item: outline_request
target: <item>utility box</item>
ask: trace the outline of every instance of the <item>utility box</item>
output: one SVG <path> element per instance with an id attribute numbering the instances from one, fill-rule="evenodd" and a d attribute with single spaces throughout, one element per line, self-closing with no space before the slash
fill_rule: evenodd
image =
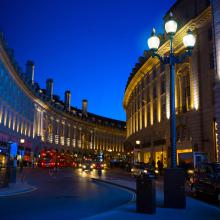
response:
<path id="1" fill-rule="evenodd" d="M 155 183 L 154 179 L 150 178 L 147 176 L 141 176 L 136 179 L 136 211 L 140 213 L 155 214 L 156 212 L 156 192 Z"/>

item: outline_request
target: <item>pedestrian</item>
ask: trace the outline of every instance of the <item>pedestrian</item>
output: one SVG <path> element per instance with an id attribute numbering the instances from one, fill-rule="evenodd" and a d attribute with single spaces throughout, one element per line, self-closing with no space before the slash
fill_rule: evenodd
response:
<path id="1" fill-rule="evenodd" d="M 20 162 L 19 174 L 21 182 L 24 182 L 24 173 L 23 169 L 24 167 L 24 163 L 22 159 Z"/>
<path id="2" fill-rule="evenodd" d="M 155 162 L 156 161 L 152 160 L 151 164 L 154 169 L 155 167 Z"/>
<path id="3" fill-rule="evenodd" d="M 163 163 L 159 160 L 158 160 L 157 164 L 160 176 L 162 173 L 163 167 Z"/>

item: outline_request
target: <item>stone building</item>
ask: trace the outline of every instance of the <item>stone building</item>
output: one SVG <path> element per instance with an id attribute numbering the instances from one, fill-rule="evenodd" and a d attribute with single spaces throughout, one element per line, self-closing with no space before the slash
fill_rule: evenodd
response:
<path id="1" fill-rule="evenodd" d="M 16 62 L 13 55 L 13 50 L 8 48 L 3 36 L 1 33 L 0 42 L 0 142 L 1 146 L 8 145 L 8 143 L 16 143 L 20 146 L 20 140 L 24 139 L 25 143 L 23 144 L 26 150 L 26 153 L 33 154 L 44 148 L 50 149 L 51 148 L 67 152 L 79 152 L 84 153 L 88 152 L 97 153 L 102 153 L 110 155 L 124 155 L 124 142 L 126 134 L 125 122 L 103 117 L 89 112 L 87 108 L 88 104 L 87 100 L 82 100 L 82 109 L 78 109 L 71 106 L 71 92 L 66 90 L 63 102 L 59 96 L 53 94 L 53 80 L 49 78 L 46 82 L 46 89 L 42 89 L 34 80 L 34 63 L 31 61 L 27 61 L 25 73 L 23 72 Z"/>
<path id="2" fill-rule="evenodd" d="M 219 161 L 219 140 L 217 139 L 219 130 L 219 110 L 220 102 L 218 93 L 219 89 L 217 77 L 219 74 L 219 42 L 218 42 L 220 30 L 219 16 L 220 0 L 213 1 L 211 6 L 210 1 L 204 0 L 178 0 L 163 17 L 165 22 L 171 10 L 178 22 L 178 30 L 174 38 L 174 50 L 176 54 L 182 54 L 185 50 L 182 40 L 188 29 L 192 30 L 196 36 L 196 44 L 192 56 L 183 63 L 175 65 L 176 105 L 176 111 L 177 123 L 176 127 L 177 135 L 177 160 L 185 154 L 195 152 L 206 152 L 210 161 Z M 169 66 L 161 65 L 157 59 L 151 57 L 150 51 L 145 51 L 143 56 L 139 58 L 139 62 L 134 67 L 128 79 L 125 91 L 123 103 L 127 118 L 127 130 L 126 147 L 131 150 L 134 150 L 136 160 L 147 162 L 161 160 L 168 166 L 170 159 L 170 125 L 169 120 L 170 116 L 169 99 L 170 101 L 169 88 Z M 166 55 L 169 51 L 169 42 L 166 34 L 160 34 L 161 44 L 157 52 L 161 55 Z M 135 144 L 138 139 L 142 143 L 138 146 Z"/>

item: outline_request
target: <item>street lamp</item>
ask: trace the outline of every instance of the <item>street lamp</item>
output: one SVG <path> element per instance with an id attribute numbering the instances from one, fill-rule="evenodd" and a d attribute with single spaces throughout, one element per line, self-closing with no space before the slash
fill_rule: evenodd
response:
<path id="1" fill-rule="evenodd" d="M 169 37 L 170 43 L 170 51 L 169 56 L 162 56 L 157 53 L 160 43 L 160 39 L 156 36 L 156 32 L 154 28 L 151 36 L 148 40 L 148 44 L 149 48 L 152 52 L 152 57 L 157 57 L 163 65 L 164 64 L 169 64 L 170 68 L 170 133 L 171 153 L 171 168 L 176 168 L 176 121 L 175 100 L 175 64 L 182 63 L 187 57 L 192 55 L 192 51 L 195 45 L 196 41 L 196 39 L 191 30 L 188 30 L 187 34 L 183 37 L 183 43 L 186 49 L 186 52 L 179 56 L 176 56 L 173 51 L 173 38 L 177 30 L 177 23 L 174 19 L 172 13 L 170 13 L 169 19 L 165 23 L 165 30 Z"/>
<path id="2" fill-rule="evenodd" d="M 21 157 L 23 160 L 24 148 L 25 139 L 21 138 L 23 139 L 20 139 L 21 151 Z"/>
<path id="3" fill-rule="evenodd" d="M 160 39 L 156 35 L 155 29 L 153 29 L 152 35 L 148 40 L 148 44 L 149 48 L 152 52 L 152 57 L 157 57 L 162 64 L 169 64 L 170 68 L 170 134 L 171 156 L 171 169 L 167 169 L 165 172 L 164 181 L 164 203 L 165 207 L 174 208 L 186 208 L 185 189 L 184 185 L 185 181 L 184 176 L 184 171 L 180 169 L 176 169 L 177 164 L 176 145 L 176 122 L 175 99 L 175 64 L 181 63 L 188 57 L 192 55 L 192 51 L 195 45 L 196 41 L 195 37 L 189 29 L 187 33 L 183 38 L 183 43 L 186 49 L 186 50 L 182 55 L 178 56 L 174 54 L 173 47 L 173 39 L 178 27 L 177 23 L 173 17 L 173 13 L 170 13 L 169 18 L 165 23 L 165 31 L 169 37 L 170 45 L 170 51 L 168 56 L 162 56 L 157 53 L 160 43 Z"/>
<path id="4" fill-rule="evenodd" d="M 140 140 L 136 140 L 136 145 L 140 145 L 141 141 Z"/>
<path id="5" fill-rule="evenodd" d="M 141 158 L 140 157 L 141 157 L 140 154 L 141 153 L 141 141 L 140 140 L 136 140 L 135 144 L 136 143 L 136 146 L 138 146 L 138 148 L 140 148 L 140 150 L 137 150 L 137 159 L 138 161 L 141 162 Z M 139 157 L 140 156 L 140 157 Z"/>

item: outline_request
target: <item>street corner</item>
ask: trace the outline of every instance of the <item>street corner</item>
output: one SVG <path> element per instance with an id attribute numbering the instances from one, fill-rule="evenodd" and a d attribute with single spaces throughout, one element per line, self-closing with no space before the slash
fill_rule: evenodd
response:
<path id="1" fill-rule="evenodd" d="M 1 188 L 0 191 L 0 198 L 8 197 L 13 196 L 17 196 L 23 194 L 29 193 L 34 191 L 38 189 L 37 188 L 24 182 L 25 183 L 19 182 L 17 183 L 12 183 L 8 185 L 10 186 L 3 188 Z"/>

